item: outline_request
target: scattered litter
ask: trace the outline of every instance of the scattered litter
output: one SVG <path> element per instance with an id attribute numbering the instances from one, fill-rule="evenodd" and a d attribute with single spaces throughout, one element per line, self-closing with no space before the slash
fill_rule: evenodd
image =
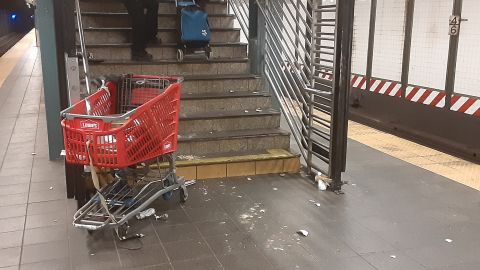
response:
<path id="1" fill-rule="evenodd" d="M 236 186 L 233 186 L 232 189 L 236 189 Z"/>
<path id="2" fill-rule="evenodd" d="M 445 239 L 445 242 L 450 243 L 454 242 L 453 241 L 452 239 L 447 239 L 449 238 Z"/>
<path id="3" fill-rule="evenodd" d="M 213 131 L 208 132 L 211 134 L 213 134 Z"/>
<path id="4" fill-rule="evenodd" d="M 249 177 L 248 176 L 247 181 L 252 181 L 253 179 Z"/>
<path id="5" fill-rule="evenodd" d="M 265 209 L 262 209 L 258 212 L 263 213 L 267 212 L 266 211 Z"/>
<path id="6" fill-rule="evenodd" d="M 358 184 L 353 183 L 350 185 L 355 186 Z"/>
<path id="7" fill-rule="evenodd" d="M 150 208 L 145 210 L 141 212 L 139 212 L 136 216 L 136 217 L 138 220 L 142 220 L 148 217 L 153 216 L 154 216 L 156 212 L 154 208 Z"/>
<path id="8" fill-rule="evenodd" d="M 253 218 L 253 216 L 248 214 L 243 214 L 239 216 L 241 217 L 239 218 L 244 219 Z"/>
<path id="9" fill-rule="evenodd" d="M 261 108 L 257 108 L 256 111 L 257 112 L 262 112 L 263 110 Z"/>
<path id="10" fill-rule="evenodd" d="M 287 175 L 283 173 L 280 174 L 281 177 L 285 177 Z"/>
<path id="11" fill-rule="evenodd" d="M 273 190 L 276 191 L 279 189 L 275 187 L 274 186 Z"/>
<path id="12" fill-rule="evenodd" d="M 56 219 L 54 219 L 53 222 L 56 223 L 59 221 Z"/>
<path id="13" fill-rule="evenodd" d="M 260 92 L 256 91 L 251 92 L 254 94 L 258 94 Z"/>
<path id="14" fill-rule="evenodd" d="M 244 196 L 239 195 L 236 197 L 241 198 Z"/>
<path id="15" fill-rule="evenodd" d="M 319 189 L 323 191 L 327 190 L 328 184 L 328 183 L 324 181 L 324 177 L 320 172 L 315 176 L 315 180 Z"/>
<path id="16" fill-rule="evenodd" d="M 66 156 L 66 151 L 65 150 L 61 150 L 60 156 Z"/>
<path id="17" fill-rule="evenodd" d="M 219 224 L 223 225 L 227 223 L 224 221 L 220 222 Z"/>
<path id="18" fill-rule="evenodd" d="M 90 253 L 90 256 L 95 256 L 95 253 Z"/>
<path id="19" fill-rule="evenodd" d="M 262 219 L 262 216 L 258 216 L 258 219 Z"/>
<path id="20" fill-rule="evenodd" d="M 296 234 L 302 235 L 300 236 L 307 237 L 309 234 L 309 232 L 305 230 L 300 230 L 296 232 L 298 233 Z"/>
<path id="21" fill-rule="evenodd" d="M 178 158 L 180 160 L 192 160 L 202 158 L 197 156 L 191 155 L 179 155 Z"/>
<path id="22" fill-rule="evenodd" d="M 309 200 L 309 202 L 314 203 L 316 202 L 313 200 Z"/>
<path id="23" fill-rule="evenodd" d="M 236 91 L 232 90 L 229 90 L 229 93 L 234 93 Z"/>
<path id="24" fill-rule="evenodd" d="M 159 216 L 157 215 L 155 215 L 155 218 L 158 222 L 158 220 L 163 221 L 167 221 L 169 216 L 167 215 L 169 214 L 165 213 Z"/>
<path id="25" fill-rule="evenodd" d="M 277 251 L 284 251 L 284 249 L 282 248 L 276 247 L 272 248 Z"/>
<path id="26" fill-rule="evenodd" d="M 49 190 L 53 190 L 54 189 L 52 185 L 50 188 L 49 186 Z"/>
<path id="27" fill-rule="evenodd" d="M 398 257 L 395 255 L 390 255 L 390 258 L 395 259 Z"/>
<path id="28" fill-rule="evenodd" d="M 315 203 L 316 206 L 319 207 L 322 205 L 319 203 Z"/>
<path id="29" fill-rule="evenodd" d="M 32 152 L 31 155 L 36 155 L 36 153 L 34 152 Z"/>
<path id="30" fill-rule="evenodd" d="M 248 113 L 250 111 L 246 110 L 245 109 L 245 113 Z"/>
<path id="31" fill-rule="evenodd" d="M 196 184 L 196 180 L 188 180 L 190 181 L 185 181 L 185 185 L 186 187 Z"/>

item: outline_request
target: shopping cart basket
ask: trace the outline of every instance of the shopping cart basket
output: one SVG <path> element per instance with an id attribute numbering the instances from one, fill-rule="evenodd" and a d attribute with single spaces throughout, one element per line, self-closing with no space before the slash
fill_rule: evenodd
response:
<path id="1" fill-rule="evenodd" d="M 147 207 L 160 196 L 169 199 L 174 191 L 179 189 L 181 201 L 185 201 L 188 195 L 184 181 L 176 177 L 175 156 L 177 142 L 180 100 L 180 86 L 178 78 L 126 75 L 121 78 L 118 84 L 110 82 L 101 87 L 98 91 L 62 112 L 62 125 L 64 136 L 66 162 L 74 164 L 84 165 L 91 170 L 93 182 L 97 192 L 88 202 L 75 213 L 73 226 L 93 231 L 108 227 L 114 227 L 121 239 L 125 239 L 129 220 Z M 114 181 L 101 187 L 96 170 L 108 168 L 115 174 Z M 149 170 L 154 162 L 158 167 L 154 170 Z"/>

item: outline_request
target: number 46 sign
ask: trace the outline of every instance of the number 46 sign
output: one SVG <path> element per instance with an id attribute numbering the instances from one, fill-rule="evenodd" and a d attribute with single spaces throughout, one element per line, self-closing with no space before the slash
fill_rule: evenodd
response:
<path id="1" fill-rule="evenodd" d="M 449 35 L 451 35 L 455 36 L 459 34 L 460 24 L 461 20 L 460 16 L 456 15 L 451 15 L 449 21 Z"/>

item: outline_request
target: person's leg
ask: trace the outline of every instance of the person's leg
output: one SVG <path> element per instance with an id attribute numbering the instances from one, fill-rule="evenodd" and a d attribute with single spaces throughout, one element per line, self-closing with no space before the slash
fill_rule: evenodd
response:
<path id="1" fill-rule="evenodd" d="M 196 0 L 196 2 L 200 7 L 202 9 L 205 11 L 206 9 L 206 5 L 208 1 L 209 0 Z"/>
<path id="2" fill-rule="evenodd" d="M 152 56 L 145 51 L 147 42 L 146 38 L 146 19 L 143 6 L 140 0 L 125 0 L 124 3 L 131 18 L 132 24 L 132 48 L 131 46 L 133 60 L 151 60 Z"/>
<path id="3" fill-rule="evenodd" d="M 158 28 L 158 11 L 159 5 L 157 0 L 144 0 L 144 6 L 147 10 L 146 15 L 146 35 L 147 41 L 153 41 L 158 42 L 157 36 Z"/>

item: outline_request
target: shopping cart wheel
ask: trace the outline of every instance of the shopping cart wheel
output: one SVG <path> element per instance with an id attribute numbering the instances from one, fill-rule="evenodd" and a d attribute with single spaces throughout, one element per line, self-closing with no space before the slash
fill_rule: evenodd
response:
<path id="1" fill-rule="evenodd" d="M 184 58 L 184 51 L 181 49 L 177 49 L 177 59 L 179 62 L 183 62 Z"/>
<path id="2" fill-rule="evenodd" d="M 187 201 L 188 197 L 188 193 L 187 189 L 185 185 L 182 185 L 179 190 L 180 192 L 180 200 L 183 204 L 184 203 Z"/>

